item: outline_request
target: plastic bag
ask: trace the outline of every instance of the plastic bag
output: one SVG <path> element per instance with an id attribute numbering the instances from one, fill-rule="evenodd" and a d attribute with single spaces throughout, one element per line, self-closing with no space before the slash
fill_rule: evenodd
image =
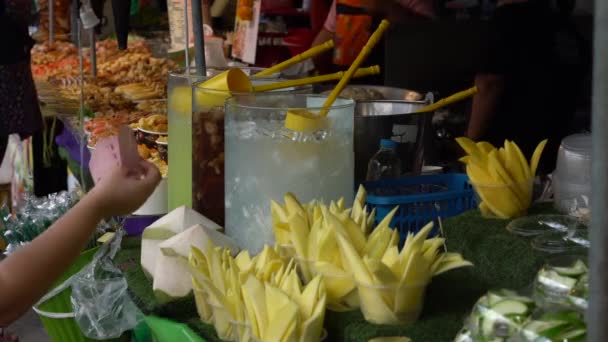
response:
<path id="1" fill-rule="evenodd" d="M 565 308 L 557 311 L 540 308 L 531 298 L 519 295 L 515 291 L 505 290 L 489 292 L 478 300 L 464 327 L 455 337 L 454 342 L 492 341 L 515 342 L 585 341 L 586 335 L 586 324 L 582 313 L 577 311 Z"/>
<path id="2" fill-rule="evenodd" d="M 112 241 L 102 246 L 95 256 L 93 261 L 72 278 L 72 295 L 71 299 L 76 321 L 84 335 L 89 338 L 101 340 L 118 338 L 126 331 L 134 329 L 143 319 L 143 315 L 128 295 L 128 284 L 121 271 L 114 265 L 112 260 L 119 249 L 125 231 L 121 229 L 116 234 Z"/>
<path id="3" fill-rule="evenodd" d="M 5 253 L 9 254 L 24 244 L 29 242 L 45 231 L 60 217 L 78 202 L 80 195 L 76 192 L 61 192 L 40 198 L 30 195 L 26 195 L 22 206 L 13 215 L 6 205 L 0 209 L 0 216 L 4 229 L 3 235 L 8 245 Z"/>
<path id="4" fill-rule="evenodd" d="M 508 338 L 517 334 L 520 328 L 521 324 L 527 320 L 535 309 L 535 303 L 531 298 L 524 296 L 520 296 L 516 292 L 508 290 L 500 290 L 489 292 L 478 300 L 474 307 L 473 311 L 467 320 L 466 326 L 469 333 L 472 337 L 491 339 L 496 338 Z"/>

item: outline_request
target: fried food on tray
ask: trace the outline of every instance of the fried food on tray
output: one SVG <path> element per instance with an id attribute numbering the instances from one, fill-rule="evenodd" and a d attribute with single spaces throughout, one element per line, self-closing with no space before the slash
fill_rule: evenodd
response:
<path id="1" fill-rule="evenodd" d="M 361 87 L 348 87 L 339 95 L 341 96 L 352 99 L 356 101 L 384 100 L 385 98 L 383 94 L 377 90 L 369 88 Z"/>
<path id="2" fill-rule="evenodd" d="M 106 63 L 98 65 L 98 74 L 107 78 L 113 81 L 117 84 L 121 84 L 150 81 L 151 80 L 164 80 L 170 71 L 176 69 L 177 65 L 172 61 L 165 59 L 152 57 L 149 53 L 129 53 L 120 56 Z"/>
<path id="3" fill-rule="evenodd" d="M 116 92 L 122 95 L 127 99 L 133 101 L 145 100 L 152 99 L 158 99 L 163 97 L 166 92 L 165 85 L 160 82 L 140 82 L 138 83 L 132 83 L 121 85 L 115 88 Z"/>
<path id="4" fill-rule="evenodd" d="M 102 140 L 105 138 L 113 136 L 118 134 L 117 130 L 113 128 L 105 128 L 102 130 L 98 130 L 100 131 L 93 132 L 88 141 L 88 146 L 91 147 L 95 147 L 98 141 Z"/>
<path id="5" fill-rule="evenodd" d="M 162 133 L 166 133 L 168 128 L 168 123 L 167 116 L 159 114 L 154 114 L 139 120 L 139 127 L 143 130 L 154 132 Z"/>
<path id="6" fill-rule="evenodd" d="M 162 114 L 166 115 L 167 111 L 167 104 L 166 100 L 155 100 L 149 101 L 145 100 L 137 103 L 136 108 L 139 110 L 149 112 L 151 113 Z"/>
<path id="7" fill-rule="evenodd" d="M 132 128 L 137 129 L 139 119 L 149 114 L 142 111 L 128 111 L 130 110 L 112 111 L 113 110 L 105 112 L 99 112 L 92 118 L 87 120 L 84 127 L 85 131 L 91 133 L 97 129 L 110 128 L 114 128 L 118 129 L 121 125 L 128 125 Z"/>
<path id="8" fill-rule="evenodd" d="M 162 177 L 166 177 L 168 172 L 168 166 L 166 162 L 160 158 L 160 154 L 158 150 L 154 148 L 149 148 L 143 144 L 139 144 L 138 149 L 139 155 L 144 159 L 156 165 L 160 172 Z"/>
<path id="9" fill-rule="evenodd" d="M 53 43 L 46 42 L 39 44 L 34 45 L 31 51 L 31 63 L 34 65 L 45 64 L 55 62 L 68 57 L 72 57 L 76 56 L 77 52 L 77 48 L 72 43 L 66 42 L 57 41 Z"/>

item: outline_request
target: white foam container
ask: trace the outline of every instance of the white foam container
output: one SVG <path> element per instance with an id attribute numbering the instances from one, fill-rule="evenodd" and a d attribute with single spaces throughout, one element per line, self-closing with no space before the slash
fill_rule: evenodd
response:
<path id="1" fill-rule="evenodd" d="M 132 215 L 165 215 L 168 211 L 168 180 L 165 176 L 161 181 L 155 190 L 145 203 L 137 210 Z"/>

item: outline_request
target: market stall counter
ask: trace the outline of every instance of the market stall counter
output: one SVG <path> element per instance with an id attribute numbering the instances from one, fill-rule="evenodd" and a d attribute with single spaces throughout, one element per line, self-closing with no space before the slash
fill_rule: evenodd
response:
<path id="1" fill-rule="evenodd" d="M 448 251 L 462 253 L 463 257 L 474 263 L 474 267 L 458 269 L 438 276 L 429 286 L 422 316 L 415 324 L 407 326 L 388 326 L 374 325 L 366 322 L 359 310 L 342 313 L 327 311 L 325 325 L 329 341 L 367 341 L 372 338 L 382 336 L 407 336 L 416 341 L 452 341 L 462 326 L 465 318 L 478 298 L 490 289 L 508 288 L 513 289 L 524 289 L 532 283 L 536 273 L 548 255 L 530 248 L 530 240 L 514 235 L 505 229 L 510 220 L 485 219 L 481 216 L 478 210 L 473 210 L 444 221 L 444 226 Z M 157 301 L 152 290 L 152 284 L 145 276 L 140 265 L 140 238 L 129 238 L 124 241 L 122 249 L 114 260 L 123 271 L 127 279 L 132 297 L 144 314 L 162 317 L 186 324 L 208 341 L 220 341 L 213 327 L 202 323 L 197 315 L 193 298 L 163 305 Z M 549 204 L 541 204 L 532 208 L 529 214 L 549 213 L 554 211 Z"/>

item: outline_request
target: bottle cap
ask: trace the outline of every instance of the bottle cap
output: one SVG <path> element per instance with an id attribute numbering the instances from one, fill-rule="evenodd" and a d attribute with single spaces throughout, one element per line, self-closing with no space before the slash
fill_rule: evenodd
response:
<path id="1" fill-rule="evenodd" d="M 397 145 L 398 144 L 394 141 L 389 139 L 381 139 L 380 143 L 380 147 L 383 148 L 392 149 L 396 149 Z"/>

